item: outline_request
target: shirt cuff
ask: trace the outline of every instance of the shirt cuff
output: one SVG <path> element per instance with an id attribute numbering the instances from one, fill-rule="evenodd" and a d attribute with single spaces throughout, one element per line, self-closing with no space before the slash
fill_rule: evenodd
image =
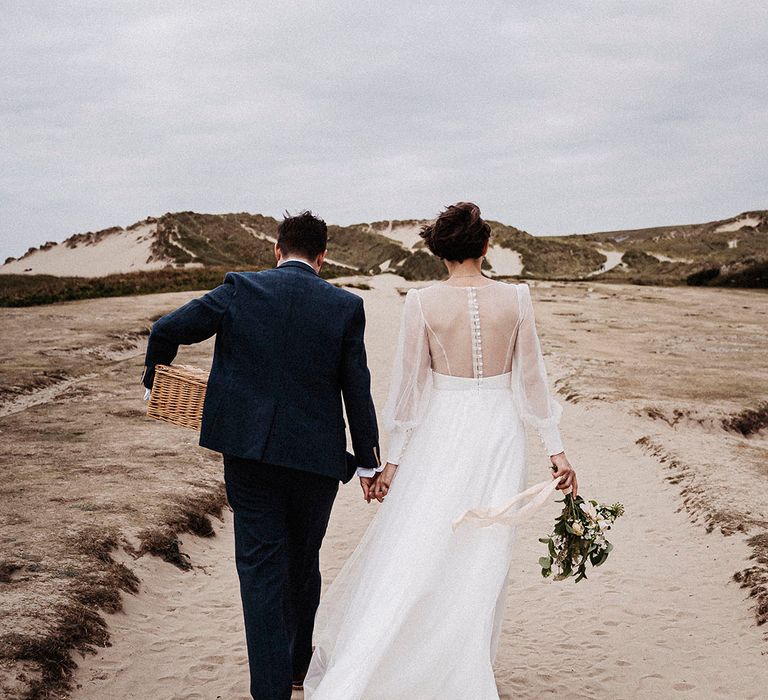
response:
<path id="1" fill-rule="evenodd" d="M 357 476 L 361 478 L 371 478 L 375 476 L 375 474 L 381 472 L 384 468 L 384 464 L 376 468 L 357 468 Z"/>
<path id="2" fill-rule="evenodd" d="M 544 446 L 548 455 L 551 456 L 558 454 L 564 451 L 561 437 L 559 429 L 557 425 L 548 425 L 540 428 L 538 432 Z"/>

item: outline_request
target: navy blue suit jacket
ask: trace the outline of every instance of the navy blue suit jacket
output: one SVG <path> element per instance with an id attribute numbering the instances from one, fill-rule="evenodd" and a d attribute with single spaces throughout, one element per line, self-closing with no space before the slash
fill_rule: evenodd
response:
<path id="1" fill-rule="evenodd" d="M 370 391 L 370 379 L 364 343 L 365 316 L 362 299 L 321 279 L 307 264 L 290 260 L 277 268 L 260 272 L 228 273 L 222 285 L 156 321 L 149 336 L 143 385 L 151 389 L 156 364 L 171 364 L 181 344 L 198 343 L 216 334 L 215 349 L 203 411 L 200 445 L 224 454 L 307 471 L 348 482 L 357 467 L 374 467 L 380 464 L 377 421 Z M 342 397 L 348 418 L 354 456 L 347 453 Z"/>

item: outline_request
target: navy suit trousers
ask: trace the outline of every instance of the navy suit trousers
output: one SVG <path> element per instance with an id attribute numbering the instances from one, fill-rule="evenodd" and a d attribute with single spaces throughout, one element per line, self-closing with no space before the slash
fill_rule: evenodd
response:
<path id="1" fill-rule="evenodd" d="M 290 700 L 292 680 L 304 679 L 312 654 L 312 638 L 315 614 L 320 600 L 321 582 L 319 567 L 319 552 L 339 484 L 338 480 L 310 472 L 224 455 L 225 480 L 228 499 L 234 513 L 236 567 L 239 575 L 251 680 L 251 696 L 258 700 Z"/>

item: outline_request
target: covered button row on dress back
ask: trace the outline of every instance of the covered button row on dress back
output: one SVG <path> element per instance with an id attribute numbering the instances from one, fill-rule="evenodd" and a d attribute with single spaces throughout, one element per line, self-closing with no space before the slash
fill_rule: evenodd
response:
<path id="1" fill-rule="evenodd" d="M 474 378 L 480 383 L 483 377 L 483 364 L 482 341 L 479 307 L 477 297 L 477 291 L 475 287 L 468 287 L 468 298 L 472 347 L 473 369 Z"/>

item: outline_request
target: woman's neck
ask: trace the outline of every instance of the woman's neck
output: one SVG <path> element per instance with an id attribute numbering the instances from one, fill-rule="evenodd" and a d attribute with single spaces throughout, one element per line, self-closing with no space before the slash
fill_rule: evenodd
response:
<path id="1" fill-rule="evenodd" d="M 468 259 L 461 262 L 455 261 L 444 261 L 448 270 L 449 278 L 454 279 L 474 277 L 483 277 L 481 269 L 483 257 L 476 259 Z"/>

